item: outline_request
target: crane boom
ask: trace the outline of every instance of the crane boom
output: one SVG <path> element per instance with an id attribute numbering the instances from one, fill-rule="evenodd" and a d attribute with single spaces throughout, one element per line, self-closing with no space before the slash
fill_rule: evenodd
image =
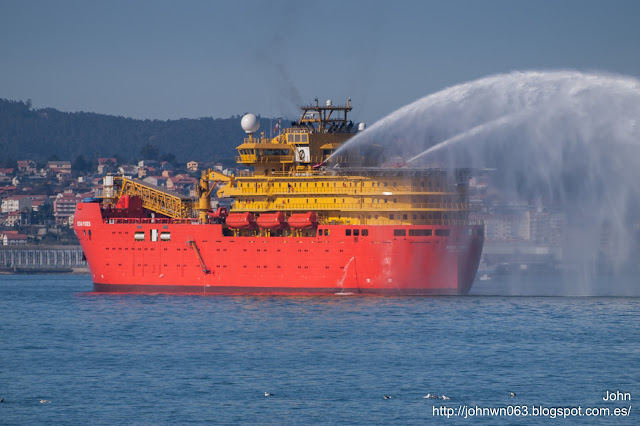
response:
<path id="1" fill-rule="evenodd" d="M 193 201 L 189 198 L 170 193 L 152 185 L 120 176 L 114 176 L 115 182 L 120 182 L 120 191 L 117 198 L 123 195 L 136 196 L 140 197 L 144 208 L 172 218 L 187 218 L 193 216 Z"/>
<path id="2" fill-rule="evenodd" d="M 118 194 L 113 198 L 118 199 L 125 195 L 139 197 L 142 201 L 142 206 L 146 209 L 175 219 L 197 217 L 204 223 L 207 219 L 207 212 L 211 210 L 210 194 L 217 183 L 229 183 L 233 185 L 235 181 L 234 176 L 228 176 L 210 169 L 203 171 L 197 186 L 197 199 L 190 198 L 166 191 L 162 188 L 137 180 L 127 178 L 123 176 L 113 176 L 113 182 L 120 188 Z M 112 190 L 108 191 L 113 194 Z"/>

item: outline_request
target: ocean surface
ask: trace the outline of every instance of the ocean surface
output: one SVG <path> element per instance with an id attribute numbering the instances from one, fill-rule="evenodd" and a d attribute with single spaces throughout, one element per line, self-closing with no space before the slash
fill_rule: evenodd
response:
<path id="1" fill-rule="evenodd" d="M 640 299 L 632 279 L 621 283 L 602 278 L 596 284 L 600 295 L 584 297 L 585 285 L 570 288 L 551 277 L 505 277 L 476 282 L 469 297 L 386 297 L 326 296 L 322 297 L 126 295 L 95 294 L 89 276 L 1 275 L 0 280 L 0 394 L 0 424 L 365 424 L 552 424 L 568 412 L 574 424 L 640 424 L 640 406 L 633 406 L 640 393 Z M 599 409 L 597 418 L 583 415 L 588 408 L 609 408 L 609 415 Z M 602 401 L 607 391 L 624 395 L 621 401 Z M 427 394 L 448 395 L 449 400 L 424 399 Z M 632 407 L 630 414 L 615 416 L 613 410 Z M 505 411 L 483 414 L 483 408 Z"/>

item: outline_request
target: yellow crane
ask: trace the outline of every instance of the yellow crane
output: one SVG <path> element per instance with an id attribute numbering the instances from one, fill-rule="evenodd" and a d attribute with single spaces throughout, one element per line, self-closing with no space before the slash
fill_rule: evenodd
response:
<path id="1" fill-rule="evenodd" d="M 197 200 L 167 191 L 162 188 L 137 180 L 127 178 L 123 176 L 113 176 L 114 184 L 120 188 L 117 195 L 113 198 L 118 199 L 125 195 L 139 197 L 142 201 L 142 206 L 147 209 L 171 218 L 189 218 L 197 215 L 201 222 L 206 222 L 207 214 L 211 209 L 210 194 L 217 183 L 234 183 L 234 176 L 228 176 L 210 169 L 203 170 L 197 186 Z M 109 191 L 105 186 L 105 194 Z"/>

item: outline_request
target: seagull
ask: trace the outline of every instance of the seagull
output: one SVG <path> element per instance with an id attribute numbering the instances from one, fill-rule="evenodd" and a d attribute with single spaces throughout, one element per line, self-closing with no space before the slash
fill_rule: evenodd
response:
<path id="1" fill-rule="evenodd" d="M 393 397 L 388 395 L 383 395 L 383 398 L 386 399 L 390 399 Z"/>
<path id="2" fill-rule="evenodd" d="M 441 399 L 446 400 L 450 400 L 450 397 L 446 396 L 447 395 L 442 395 Z"/>
<path id="3" fill-rule="evenodd" d="M 264 392 L 265 397 L 272 396 L 273 394 L 266 392 Z"/>
<path id="4" fill-rule="evenodd" d="M 439 399 L 441 398 L 437 395 L 433 395 L 429 393 L 427 395 L 422 398 L 427 399 Z"/>
<path id="5" fill-rule="evenodd" d="M 52 402 L 49 400 L 42 399 L 39 401 L 41 404 L 50 403 Z"/>
<path id="6" fill-rule="evenodd" d="M 516 396 L 515 392 L 510 392 L 510 397 L 516 397 Z"/>

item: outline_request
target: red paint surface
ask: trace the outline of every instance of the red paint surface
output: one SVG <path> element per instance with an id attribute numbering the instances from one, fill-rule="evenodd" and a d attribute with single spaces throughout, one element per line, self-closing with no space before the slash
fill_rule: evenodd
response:
<path id="1" fill-rule="evenodd" d="M 96 291 L 194 293 L 251 293 L 288 294 L 292 293 L 315 294 L 349 292 L 367 294 L 468 294 L 475 277 L 483 246 L 483 225 L 440 226 L 320 225 L 316 237 L 236 237 L 223 235 L 223 224 L 207 224 L 175 223 L 170 220 L 141 220 L 137 223 L 129 219 L 103 220 L 99 203 L 79 203 L 74 219 L 74 227 L 88 262 Z M 409 229 L 433 229 L 432 236 L 409 236 Z M 450 229 L 449 237 L 435 236 L 435 229 Z M 145 232 L 145 241 L 134 241 L 135 232 Z M 159 235 L 170 232 L 170 241 L 162 241 Z M 191 241 L 195 242 L 205 266 L 200 261 Z M 407 236 L 394 236 L 394 230 L 404 230 Z M 152 232 L 157 232 L 158 241 L 150 241 Z M 346 229 L 352 230 L 351 236 L 346 236 Z M 354 230 L 360 230 L 359 236 L 353 236 Z M 369 235 L 361 236 L 365 228 Z"/>

